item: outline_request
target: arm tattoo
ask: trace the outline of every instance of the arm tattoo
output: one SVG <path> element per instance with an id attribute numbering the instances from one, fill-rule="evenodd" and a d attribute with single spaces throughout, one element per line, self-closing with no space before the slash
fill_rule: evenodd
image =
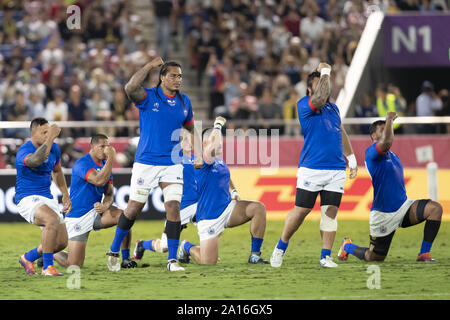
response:
<path id="1" fill-rule="evenodd" d="M 311 102 L 316 108 L 320 109 L 326 102 L 331 92 L 330 77 L 325 75 L 325 76 L 320 77 L 320 78 L 317 89 L 314 93 L 311 98 Z"/>
<path id="2" fill-rule="evenodd" d="M 26 157 L 25 162 L 27 166 L 32 167 L 36 167 L 40 165 L 44 162 L 48 155 L 47 149 L 47 145 L 43 144 L 32 154 L 30 156 Z"/>
<path id="3" fill-rule="evenodd" d="M 146 91 L 141 87 L 142 84 L 146 78 L 150 70 L 147 66 L 145 66 L 139 70 L 134 74 L 126 85 L 125 90 L 129 98 L 135 103 L 140 102 L 144 99 L 146 95 Z"/>

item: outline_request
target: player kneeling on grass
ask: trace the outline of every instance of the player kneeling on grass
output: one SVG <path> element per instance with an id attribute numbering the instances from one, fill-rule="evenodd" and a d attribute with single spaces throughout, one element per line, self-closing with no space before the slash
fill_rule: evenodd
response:
<path id="1" fill-rule="evenodd" d="M 370 137 L 374 143 L 365 151 L 365 159 L 367 168 L 371 176 L 374 190 L 374 199 L 369 219 L 370 229 L 370 248 L 362 247 L 352 244 L 350 238 L 344 238 L 337 258 L 342 261 L 348 259 L 348 255 L 351 254 L 362 260 L 369 261 L 385 261 L 395 230 L 399 227 L 406 228 L 420 223 L 426 220 L 422 245 L 416 261 L 434 261 L 430 254 L 431 247 L 440 227 L 442 212 L 442 206 L 438 203 L 429 199 L 411 200 L 407 198 L 403 173 L 403 167 L 398 156 L 390 150 L 393 142 L 393 123 L 397 116 L 395 112 L 389 112 L 385 121 L 381 120 L 374 122 L 370 128 Z"/>
<path id="2" fill-rule="evenodd" d="M 111 173 L 115 156 L 115 151 L 113 147 L 109 145 L 108 137 L 102 134 L 96 134 L 91 138 L 90 149 L 89 153 L 77 160 L 72 170 L 72 176 L 70 192 L 70 196 L 72 203 L 72 209 L 65 219 L 69 239 L 68 252 L 60 252 L 56 254 L 58 263 L 66 267 L 72 265 L 82 266 L 85 258 L 85 251 L 89 234 L 91 230 L 97 230 L 111 227 L 117 225 L 122 210 L 112 205 L 114 198 L 113 178 Z M 130 249 L 131 231 L 124 239 L 122 243 L 122 268 L 133 268 L 137 266 L 136 262 L 130 259 Z"/>
<path id="3" fill-rule="evenodd" d="M 195 214 L 196 214 L 198 198 L 197 184 L 195 178 L 194 158 L 193 149 L 191 141 L 191 133 L 182 127 L 180 137 L 180 143 L 183 156 L 182 162 L 183 166 L 183 191 L 180 206 L 180 219 L 181 221 L 180 232 L 185 228 L 187 228 L 187 223 L 197 224 Z M 141 260 L 146 250 L 162 253 L 168 252 L 168 244 L 166 232 L 163 231 L 161 239 L 141 240 L 137 240 L 135 246 L 133 257 L 134 260 Z M 225 119 L 221 117 L 215 118 L 225 123 Z"/>
<path id="4" fill-rule="evenodd" d="M 27 222 L 39 226 L 42 230 L 41 245 L 27 252 L 19 258 L 19 262 L 25 269 L 27 275 L 36 275 L 35 263 L 42 255 L 43 263 L 42 275 L 51 276 L 63 276 L 54 266 L 54 253 L 64 249 L 67 244 L 67 233 L 63 216 L 60 212 L 57 199 L 53 199 L 50 189 L 52 178 L 62 193 L 62 199 L 64 206 L 63 211 L 68 214 L 71 209 L 71 203 L 65 179 L 60 162 L 60 149 L 54 141 L 59 134 L 61 130 L 56 124 L 50 126 L 45 118 L 36 118 L 31 121 L 30 127 L 31 133 L 31 140 L 22 145 L 17 152 L 16 165 L 17 173 L 15 191 L 15 199 L 19 213 Z"/>
<path id="5" fill-rule="evenodd" d="M 219 244 L 219 238 L 224 229 L 238 226 L 250 221 L 250 231 L 252 239 L 251 253 L 248 262 L 254 264 L 269 263 L 261 257 L 261 250 L 266 224 L 266 212 L 265 207 L 262 203 L 255 201 L 243 201 L 238 199 L 233 202 L 230 190 L 230 171 L 222 158 L 220 158 L 222 147 L 221 127 L 225 123 L 216 121 L 213 129 L 205 129 L 202 134 L 204 163 L 203 167 L 195 171 L 199 196 L 196 216 L 198 232 L 200 239 L 200 247 L 184 240 L 181 242 L 178 254 L 179 262 L 189 262 L 189 255 L 199 264 L 214 264 L 218 262 Z"/>

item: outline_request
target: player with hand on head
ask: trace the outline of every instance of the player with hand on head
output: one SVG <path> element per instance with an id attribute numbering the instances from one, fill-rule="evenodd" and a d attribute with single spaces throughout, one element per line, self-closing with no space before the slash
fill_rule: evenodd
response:
<path id="1" fill-rule="evenodd" d="M 72 265 L 82 266 L 84 262 L 86 247 L 90 231 L 93 230 L 97 231 L 117 225 L 122 210 L 112 205 L 114 201 L 114 192 L 112 170 L 116 152 L 114 148 L 109 145 L 109 141 L 107 136 L 103 134 L 96 134 L 91 137 L 89 152 L 85 155 L 77 160 L 72 169 L 72 175 L 70 192 L 70 196 L 72 203 L 72 209 L 70 213 L 66 215 L 65 220 L 69 239 L 68 252 L 60 252 L 56 254 L 58 263 L 66 267 Z M 121 245 L 122 259 L 121 268 L 132 268 L 138 265 L 130 259 L 130 250 L 131 230 L 123 240 Z"/>
<path id="2" fill-rule="evenodd" d="M 172 271 L 181 271 L 185 270 L 177 263 L 177 250 L 178 250 L 181 225 L 180 216 L 180 204 L 183 186 L 183 168 L 180 155 L 173 152 L 179 141 L 180 129 L 183 127 L 189 131 L 194 142 L 194 154 L 201 154 L 201 143 L 197 134 L 194 135 L 194 122 L 191 102 L 188 97 L 180 92 L 182 77 L 181 66 L 175 62 L 165 62 L 158 56 L 134 74 L 126 85 L 125 90 L 129 98 L 139 110 L 140 137 L 133 166 L 130 187 L 130 198 L 126 209 L 119 219 L 114 239 L 108 253 L 108 268 L 115 271 L 121 269 L 118 260 L 120 246 L 124 238 L 131 228 L 137 216 L 142 210 L 152 189 L 159 186 L 163 193 L 167 221 L 165 231 L 168 238 L 168 259 L 167 270 Z M 151 69 L 161 67 L 159 75 L 159 82 L 157 86 L 149 89 L 143 88 L 142 85 Z M 201 168 L 204 160 L 199 156 L 194 161 L 194 167 Z"/>
<path id="3" fill-rule="evenodd" d="M 60 160 L 61 155 L 59 147 L 54 141 L 62 129 L 55 124 L 50 125 L 45 118 L 36 118 L 31 121 L 30 129 L 31 133 L 31 140 L 22 145 L 17 152 L 16 160 L 17 178 L 16 176 L 15 199 L 19 213 L 27 222 L 41 227 L 42 231 L 41 244 L 20 257 L 19 262 L 25 269 L 27 274 L 35 275 L 35 261 L 43 256 L 43 266 L 42 275 L 63 276 L 54 266 L 54 253 L 63 250 L 67 245 L 68 236 L 64 222 L 64 218 L 60 211 L 57 199 L 53 198 L 50 189 L 52 178 L 62 193 L 63 211 L 68 214 L 72 206 Z"/>
<path id="4" fill-rule="evenodd" d="M 297 176 L 297 188 L 295 204 L 294 208 L 288 213 L 281 238 L 275 247 L 270 260 L 272 267 L 280 267 L 290 239 L 300 226 L 315 204 L 317 196 L 320 192 L 321 200 L 321 212 L 320 231 L 322 239 L 322 247 L 319 264 L 324 267 L 337 267 L 336 263 L 331 260 L 331 251 L 337 229 L 337 214 L 343 193 L 346 176 L 346 156 L 350 170 L 350 180 L 357 176 L 357 163 L 347 134 L 342 124 L 338 107 L 329 100 L 331 89 L 330 79 L 331 67 L 328 63 L 321 62 L 318 67 L 317 71 L 312 72 L 307 78 L 307 95 L 298 101 L 297 106 L 300 124 L 304 135 L 304 143 L 301 151 Z"/>
<path id="5" fill-rule="evenodd" d="M 394 137 L 393 124 L 398 115 L 394 112 L 389 112 L 385 120 L 379 120 L 370 125 L 370 136 L 373 143 L 365 152 L 365 158 L 366 166 L 371 177 L 374 191 L 374 198 L 369 218 L 370 232 L 370 247 L 360 247 L 351 243 L 350 238 L 344 238 L 337 259 L 344 261 L 348 259 L 348 255 L 351 254 L 363 261 L 384 261 L 386 257 L 396 229 L 400 227 L 405 228 L 418 224 L 425 221 L 424 234 L 420 251 L 416 261 L 434 261 L 430 254 L 431 248 L 440 227 L 443 209 L 439 203 L 430 199 L 412 200 L 408 199 L 405 187 L 402 163 L 397 155 L 390 150 Z"/>
<path id="6" fill-rule="evenodd" d="M 200 239 L 200 245 L 198 246 L 184 240 L 181 243 L 178 253 L 178 257 L 180 261 L 188 262 L 190 255 L 198 264 L 214 264 L 218 262 L 219 244 L 219 238 L 225 228 L 231 228 L 241 225 L 250 221 L 250 232 L 252 241 L 251 252 L 248 262 L 252 264 L 264 264 L 269 262 L 261 258 L 261 250 L 266 224 L 266 212 L 265 207 L 261 202 L 241 200 L 230 179 L 230 171 L 221 156 L 222 152 L 222 140 L 221 129 L 225 122 L 223 118 L 222 122 L 216 119 L 213 129 L 205 129 L 203 133 L 203 155 L 205 163 L 201 169 L 195 171 L 199 196 L 196 216 L 198 232 Z M 235 200 L 234 202 L 229 189 L 233 190 Z"/>

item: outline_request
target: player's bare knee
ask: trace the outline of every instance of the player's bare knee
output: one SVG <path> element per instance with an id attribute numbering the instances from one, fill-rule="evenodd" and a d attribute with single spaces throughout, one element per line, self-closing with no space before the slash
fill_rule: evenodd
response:
<path id="1" fill-rule="evenodd" d="M 260 218 L 265 218 L 266 216 L 266 208 L 264 204 L 258 201 L 254 203 L 254 207 L 253 211 L 254 213 L 253 215 L 254 217 L 257 216 Z"/>
<path id="2" fill-rule="evenodd" d="M 428 204 L 430 207 L 430 214 L 428 218 L 428 219 L 433 220 L 441 220 L 443 211 L 442 205 L 440 203 L 433 201 L 432 201 Z"/>

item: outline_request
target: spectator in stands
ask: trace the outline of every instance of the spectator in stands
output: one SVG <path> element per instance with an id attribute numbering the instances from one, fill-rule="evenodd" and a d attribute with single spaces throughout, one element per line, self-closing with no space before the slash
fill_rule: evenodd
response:
<path id="1" fill-rule="evenodd" d="M 450 116 L 450 107 L 449 90 L 445 89 L 441 89 L 438 94 L 442 102 L 442 108 L 437 113 L 438 116 Z M 444 134 L 446 133 L 450 133 L 450 124 L 446 123 L 448 124 L 444 124 L 440 125 L 439 132 Z"/>
<path id="2" fill-rule="evenodd" d="M 282 20 L 283 24 L 285 25 L 287 29 L 292 35 L 293 36 L 298 37 L 300 34 L 300 28 L 301 18 L 295 5 L 296 4 L 291 1 L 290 0 L 287 6 L 288 6 L 288 12 L 284 17 Z"/>
<path id="3" fill-rule="evenodd" d="M 229 116 L 231 112 L 230 109 L 231 103 L 234 99 L 239 97 L 240 93 L 240 87 L 241 81 L 239 72 L 235 70 L 233 70 L 230 77 L 226 79 L 225 85 L 224 98 L 225 105 L 226 109 L 226 115 Z"/>
<path id="4" fill-rule="evenodd" d="M 18 44 L 14 44 L 11 56 L 5 58 L 5 65 L 7 73 L 13 73 L 15 74 L 20 71 L 23 67 L 24 58 L 22 53 L 22 49 L 20 45 Z"/>
<path id="5" fill-rule="evenodd" d="M 7 121 L 25 121 L 29 120 L 29 106 L 26 102 L 24 92 L 17 90 L 15 93 L 15 98 L 14 102 L 6 107 L 7 112 Z M 14 129 L 8 129 L 4 130 L 5 137 L 26 139 L 29 135 L 28 128 L 16 128 Z"/>
<path id="6" fill-rule="evenodd" d="M 263 5 L 262 11 L 257 15 L 256 20 L 256 25 L 255 23 L 256 28 L 261 29 L 265 29 L 268 31 L 272 29 L 274 25 L 278 22 L 279 18 L 274 12 L 273 9 L 273 2 L 271 3 L 265 2 L 267 3 Z"/>
<path id="7" fill-rule="evenodd" d="M 361 98 L 361 103 L 356 107 L 355 112 L 355 117 L 363 118 L 376 117 L 380 115 L 378 115 L 377 106 L 373 103 L 372 98 L 370 92 L 364 92 Z M 359 127 L 359 133 L 362 134 L 369 134 L 369 129 L 370 125 L 368 124 L 361 124 Z"/>
<path id="8" fill-rule="evenodd" d="M 201 34 L 198 44 L 198 64 L 197 83 L 199 87 L 202 83 L 203 75 L 205 71 L 209 61 L 210 55 L 215 54 L 220 56 L 220 46 L 218 41 L 212 31 L 212 26 L 208 23 L 204 23 L 202 27 Z"/>
<path id="9" fill-rule="evenodd" d="M 169 52 L 169 43 L 171 32 L 170 18 L 173 8 L 173 0 L 153 0 L 154 13 L 156 21 L 157 39 L 157 45 L 161 56 L 164 61 L 168 58 Z"/>
<path id="10" fill-rule="evenodd" d="M 422 85 L 422 92 L 416 99 L 416 115 L 420 117 L 425 116 L 435 116 L 437 111 L 442 110 L 442 102 L 441 100 L 434 90 L 434 85 L 429 81 L 424 81 Z M 436 125 L 431 125 L 423 124 L 418 126 L 419 133 L 436 133 Z"/>
<path id="11" fill-rule="evenodd" d="M 42 101 L 41 95 L 39 91 L 35 89 L 32 89 L 29 93 L 29 118 L 26 120 L 31 120 L 46 114 L 46 110 L 44 105 Z"/>
<path id="12" fill-rule="evenodd" d="M 71 86 L 69 93 L 68 105 L 69 115 L 69 121 L 78 121 L 89 120 L 89 113 L 85 102 L 82 96 L 82 91 L 80 86 L 75 84 Z M 83 136 L 86 134 L 86 130 L 83 128 L 72 128 L 72 135 L 77 137 L 79 136 Z"/>
<path id="13" fill-rule="evenodd" d="M 110 106 L 112 113 L 112 119 L 115 121 L 124 121 L 128 120 L 127 117 L 127 111 L 130 109 L 131 105 L 124 92 L 123 87 L 117 86 L 114 91 L 114 97 L 112 102 Z M 124 127 L 119 128 L 115 128 L 114 132 L 114 136 L 128 136 L 128 129 Z"/>
<path id="14" fill-rule="evenodd" d="M 299 136 L 301 130 L 298 121 L 298 116 L 297 103 L 300 98 L 297 92 L 293 87 L 290 91 L 289 99 L 283 103 L 283 118 L 285 121 L 285 129 L 284 134 L 288 136 Z"/>
<path id="15" fill-rule="evenodd" d="M 397 5 L 401 11 L 419 11 L 420 9 L 418 0 L 396 0 Z"/>
<path id="16" fill-rule="evenodd" d="M 208 64 L 206 68 L 209 79 L 209 88 L 210 99 L 209 112 L 209 118 L 212 118 L 214 115 L 214 111 L 216 107 L 224 105 L 225 75 L 224 65 L 218 60 L 217 55 L 214 53 L 210 55 Z"/>
<path id="17" fill-rule="evenodd" d="M 325 23 L 323 19 L 317 16 L 315 10 L 308 10 L 306 17 L 302 19 L 300 26 L 300 31 L 302 39 L 304 39 L 307 44 L 312 46 L 315 41 L 317 41 L 325 30 Z"/>
<path id="18" fill-rule="evenodd" d="M 256 97 L 252 95 L 246 82 L 242 82 L 239 87 L 240 93 L 239 97 L 232 99 L 230 103 L 230 115 L 232 119 L 247 119 L 254 118 L 256 113 L 258 109 L 258 101 Z"/>
<path id="19" fill-rule="evenodd" d="M 54 94 L 54 100 L 47 103 L 46 108 L 46 119 L 49 121 L 68 121 L 69 117 L 69 111 L 67 103 L 64 101 L 65 95 L 63 91 L 61 90 L 56 90 Z"/>
<path id="20" fill-rule="evenodd" d="M 107 100 L 103 99 L 100 91 L 98 90 L 94 90 L 90 99 L 88 99 L 86 103 L 89 111 L 90 119 L 92 120 L 107 121 L 111 120 L 112 113 L 111 112 L 110 105 Z"/>
<path id="21" fill-rule="evenodd" d="M 391 93 L 387 92 L 387 87 L 383 84 L 379 84 L 376 90 L 376 101 L 377 113 L 378 117 L 382 117 L 382 118 L 386 117 L 388 112 L 395 112 L 399 113 L 397 105 L 397 101 L 395 95 Z M 395 133 L 402 133 L 402 127 L 398 123 L 393 126 Z"/>
<path id="22" fill-rule="evenodd" d="M 258 108 L 256 116 L 259 122 L 263 129 L 270 129 L 270 125 L 264 120 L 277 119 L 282 119 L 282 111 L 280 105 L 276 104 L 274 101 L 271 87 L 266 86 L 263 90 L 262 98 L 260 99 Z M 279 128 L 276 125 L 275 128 Z"/>

